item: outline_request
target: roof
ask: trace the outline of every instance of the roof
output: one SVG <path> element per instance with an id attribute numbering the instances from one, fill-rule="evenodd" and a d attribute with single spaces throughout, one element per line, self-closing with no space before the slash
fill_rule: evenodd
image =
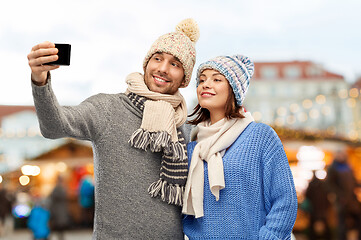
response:
<path id="1" fill-rule="evenodd" d="M 72 139 L 68 139 L 65 143 L 52 149 L 51 150 L 40 155 L 34 158 L 29 159 L 23 162 L 24 164 L 39 165 L 51 162 L 63 162 L 70 166 L 80 166 L 89 163 L 93 163 L 93 153 L 91 144 L 88 144 L 88 142 Z"/>
<path id="2" fill-rule="evenodd" d="M 276 75 L 278 75 L 274 78 L 281 79 L 286 79 L 290 78 L 285 75 L 285 73 L 287 68 L 292 67 L 296 67 L 300 70 L 300 74 L 299 79 L 327 79 L 344 80 L 343 76 L 326 70 L 321 65 L 314 63 L 310 61 L 285 61 L 283 62 L 254 62 L 255 67 L 254 78 L 255 80 L 259 79 L 263 79 L 262 72 L 266 67 L 270 67 L 276 70 Z"/>
<path id="3" fill-rule="evenodd" d="M 361 77 L 359 78 L 358 78 L 354 84 L 353 83 L 352 88 L 354 88 L 361 89 Z"/>
<path id="4" fill-rule="evenodd" d="M 81 141 L 73 139 L 69 139 L 67 142 L 53 149 L 34 158 L 32 160 L 56 159 L 59 160 L 63 159 L 82 158 L 92 158 L 93 156 L 92 147 L 90 144 L 86 144 Z"/>
<path id="5" fill-rule="evenodd" d="M 35 108 L 34 106 L 30 106 L 12 105 L 0 105 L 0 121 L 5 117 L 9 115 L 11 115 L 19 112 L 26 111 L 31 111 L 35 112 Z"/>

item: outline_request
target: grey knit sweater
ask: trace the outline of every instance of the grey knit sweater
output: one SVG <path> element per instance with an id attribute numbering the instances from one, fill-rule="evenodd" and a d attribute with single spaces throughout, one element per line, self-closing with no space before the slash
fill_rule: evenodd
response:
<path id="1" fill-rule="evenodd" d="M 140 127 L 143 113 L 133 105 L 124 93 L 114 94 L 98 94 L 87 99 L 78 106 L 71 107 L 59 106 L 51 87 L 50 76 L 47 84 L 40 87 L 32 84 L 34 101 L 39 121 L 41 131 L 44 137 L 53 139 L 67 137 L 91 141 L 94 155 L 95 193 L 95 218 L 93 239 L 102 239 L 106 240 L 119 239 L 183 239 L 181 220 L 181 208 L 163 202 L 158 198 L 151 198 L 147 190 L 150 184 L 159 179 L 161 153 L 154 153 L 137 149 L 130 147 L 128 141 L 132 133 Z M 189 131 L 185 131 L 185 126 L 180 129 L 188 141 Z"/>

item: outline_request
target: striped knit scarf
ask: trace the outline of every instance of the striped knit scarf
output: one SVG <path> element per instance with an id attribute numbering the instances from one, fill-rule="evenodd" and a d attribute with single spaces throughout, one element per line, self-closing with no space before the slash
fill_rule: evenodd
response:
<path id="1" fill-rule="evenodd" d="M 128 86 L 126 93 L 132 103 L 143 112 L 142 124 L 139 129 L 134 132 L 130 138 L 129 142 L 132 147 L 147 151 L 148 147 L 153 152 L 162 152 L 160 175 L 160 179 L 151 184 L 148 191 L 152 197 L 160 196 L 162 200 L 170 204 L 182 206 L 184 190 L 188 172 L 188 161 L 184 136 L 181 131 L 177 130 L 185 121 L 187 116 L 185 101 L 179 91 L 173 95 L 162 94 L 150 91 L 145 84 L 143 75 L 139 73 L 133 73 L 128 76 L 126 81 Z"/>

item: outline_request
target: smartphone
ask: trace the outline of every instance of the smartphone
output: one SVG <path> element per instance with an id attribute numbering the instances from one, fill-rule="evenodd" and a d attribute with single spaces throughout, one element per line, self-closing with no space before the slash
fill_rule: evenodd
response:
<path id="1" fill-rule="evenodd" d="M 57 44 L 56 42 L 55 46 L 58 50 L 58 54 L 57 54 L 59 58 L 55 61 L 44 64 L 46 65 L 62 65 L 69 66 L 70 64 L 71 44 Z"/>

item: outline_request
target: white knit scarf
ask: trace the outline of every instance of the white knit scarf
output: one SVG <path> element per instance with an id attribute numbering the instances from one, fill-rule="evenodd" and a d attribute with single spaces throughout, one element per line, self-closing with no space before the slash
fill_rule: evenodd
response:
<path id="1" fill-rule="evenodd" d="M 178 91 L 173 95 L 159 93 L 150 91 L 146 85 L 142 74 L 138 73 L 133 73 L 128 76 L 126 80 L 128 87 L 126 94 L 136 107 L 143 111 L 142 122 L 140 128 L 135 131 L 130 138 L 129 142 L 132 147 L 147 151 L 148 147 L 153 152 L 162 152 L 160 175 L 160 179 L 152 183 L 148 189 L 149 194 L 153 197 L 160 196 L 162 200 L 171 204 L 182 206 L 184 189 L 186 182 L 188 170 L 188 162 L 185 139 L 182 132 L 177 130 L 186 120 L 187 116 L 186 103 L 182 95 Z"/>
<path id="2" fill-rule="evenodd" d="M 187 109 L 185 100 L 179 91 L 178 91 L 173 95 L 157 93 L 149 90 L 144 81 L 143 74 L 135 72 L 128 75 L 126 79 L 128 86 L 126 93 L 132 92 L 136 94 L 147 98 L 154 101 L 146 101 L 145 103 L 141 128 L 146 129 L 152 131 L 164 131 L 168 132 L 171 136 L 173 142 L 177 141 L 177 133 L 176 129 L 182 125 L 183 125 L 187 118 Z"/>
<path id="3" fill-rule="evenodd" d="M 188 174 L 188 178 L 185 189 L 182 213 L 195 216 L 197 218 L 204 216 L 203 207 L 204 181 L 204 165 L 202 159 L 208 163 L 208 174 L 210 189 L 218 202 L 219 198 L 219 191 L 225 187 L 223 163 L 222 158 L 227 148 L 230 147 L 247 126 L 254 120 L 250 113 L 248 112 L 244 114 L 245 118 L 229 119 L 225 118 L 212 125 L 210 125 L 209 121 L 199 123 L 195 129 L 194 128 L 191 134 L 191 141 L 196 140 L 197 144 L 194 148 Z"/>

